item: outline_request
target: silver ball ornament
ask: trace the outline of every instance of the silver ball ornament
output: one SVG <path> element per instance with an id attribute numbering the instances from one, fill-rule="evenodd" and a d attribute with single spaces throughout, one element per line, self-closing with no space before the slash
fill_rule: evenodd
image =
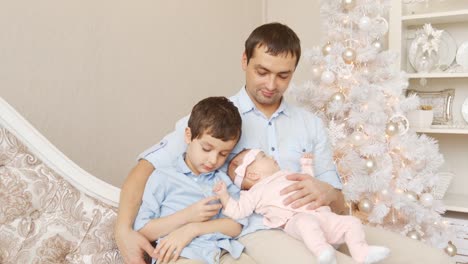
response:
<path id="1" fill-rule="evenodd" d="M 388 122 L 386 126 L 386 130 L 385 131 L 388 136 L 393 136 L 399 133 L 398 128 L 398 124 L 397 124 L 393 122 Z"/>
<path id="2" fill-rule="evenodd" d="M 455 245 L 450 241 L 449 241 L 447 246 L 444 250 L 448 255 L 452 257 L 456 255 L 457 255 L 457 249 Z"/>
<path id="3" fill-rule="evenodd" d="M 312 79 L 314 80 L 318 80 L 320 79 L 323 72 L 323 67 L 319 65 L 314 65 L 311 70 L 312 75 Z"/>
<path id="4" fill-rule="evenodd" d="M 407 199 L 411 201 L 415 201 L 418 200 L 418 196 L 415 192 L 411 191 L 406 191 L 404 194 Z"/>
<path id="5" fill-rule="evenodd" d="M 419 200 L 423 206 L 427 207 L 431 207 L 433 203 L 434 197 L 429 193 L 424 193 L 420 195 Z"/>
<path id="6" fill-rule="evenodd" d="M 380 40 L 377 40 L 373 41 L 371 45 L 378 51 L 380 52 L 383 48 L 383 44 Z"/>
<path id="7" fill-rule="evenodd" d="M 342 57 L 345 62 L 345 63 L 349 64 L 353 62 L 356 58 L 356 51 L 354 49 L 350 48 L 346 48 L 342 53 Z"/>
<path id="8" fill-rule="evenodd" d="M 334 73 L 328 70 L 327 70 L 323 72 L 321 76 L 321 81 L 326 84 L 330 85 L 331 84 L 335 81 L 335 77 Z"/>
<path id="9" fill-rule="evenodd" d="M 373 208 L 373 204 L 372 203 L 369 199 L 365 198 L 359 202 L 358 207 L 359 211 L 366 213 L 370 213 L 371 212 Z"/>
<path id="10" fill-rule="evenodd" d="M 329 41 L 327 44 L 326 43 L 322 49 L 322 54 L 325 56 L 329 55 L 332 49 L 331 43 Z"/>
<path id="11" fill-rule="evenodd" d="M 356 0 L 343 0 L 342 3 L 344 9 L 348 11 L 352 10 L 356 5 Z"/>
<path id="12" fill-rule="evenodd" d="M 413 230 L 413 231 L 408 232 L 407 235 L 410 238 L 416 240 L 420 240 L 421 238 L 418 232 Z"/>
<path id="13" fill-rule="evenodd" d="M 351 145 L 352 143 L 355 146 L 360 146 L 364 144 L 366 139 L 364 134 L 363 133 L 359 131 L 354 131 L 350 136 Z"/>
<path id="14" fill-rule="evenodd" d="M 377 166 L 377 164 L 375 160 L 371 157 L 367 158 L 366 157 L 365 163 L 365 167 L 368 173 L 371 173 L 376 170 Z"/>
<path id="15" fill-rule="evenodd" d="M 345 101 L 345 97 L 343 93 L 339 92 L 337 92 L 333 94 L 330 99 L 330 102 L 343 102 Z"/>
<path id="16" fill-rule="evenodd" d="M 364 16 L 359 19 L 359 24 L 358 24 L 360 29 L 364 31 L 366 31 L 370 29 L 371 25 L 371 20 L 368 16 Z"/>

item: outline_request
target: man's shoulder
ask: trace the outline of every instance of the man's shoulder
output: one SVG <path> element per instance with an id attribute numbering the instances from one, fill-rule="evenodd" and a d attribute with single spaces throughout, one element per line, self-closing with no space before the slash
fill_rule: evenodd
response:
<path id="1" fill-rule="evenodd" d="M 287 109 L 291 114 L 291 116 L 295 117 L 299 117 L 304 118 L 317 122 L 321 122 L 321 119 L 315 114 L 301 106 L 299 106 L 293 103 L 287 102 Z"/>

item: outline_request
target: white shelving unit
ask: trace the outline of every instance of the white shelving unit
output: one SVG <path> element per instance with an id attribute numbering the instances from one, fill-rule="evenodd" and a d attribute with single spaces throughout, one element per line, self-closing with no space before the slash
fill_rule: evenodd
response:
<path id="1" fill-rule="evenodd" d="M 468 40 L 468 1 L 445 0 L 443 4 L 436 1 L 429 1 L 428 7 L 424 4 L 411 6 L 402 4 L 402 0 L 393 0 L 390 16 L 389 49 L 401 53 L 401 59 L 399 68 L 407 72 L 409 80 L 409 88 L 419 90 L 438 91 L 450 88 L 456 89 L 452 107 L 453 117 L 453 123 L 460 124 L 464 123 L 461 113 L 461 104 L 468 96 L 468 72 L 455 73 L 443 72 L 417 73 L 412 67 L 408 61 L 407 51 L 416 30 L 429 22 L 434 28 L 446 30 L 456 41 L 457 47 L 463 42 Z M 468 215 L 468 167 L 468 124 L 465 123 L 462 129 L 457 126 L 435 126 L 425 129 L 417 129 L 416 132 L 427 134 L 439 142 L 440 151 L 444 156 L 445 163 L 441 170 L 455 173 L 452 182 L 443 200 L 447 210 L 446 216 L 449 222 L 461 227 L 461 235 L 462 239 L 458 239 L 454 242 L 458 249 L 458 254 L 455 258 L 460 263 L 468 263 Z M 421 86 L 419 82 L 423 78 L 427 80 L 427 86 Z"/>

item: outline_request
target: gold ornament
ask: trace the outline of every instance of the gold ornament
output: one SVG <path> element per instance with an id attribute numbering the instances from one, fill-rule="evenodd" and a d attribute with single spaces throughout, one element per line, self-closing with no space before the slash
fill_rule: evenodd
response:
<path id="1" fill-rule="evenodd" d="M 344 16 L 341 22 L 344 27 L 348 26 L 350 23 L 350 21 L 349 16 Z"/>
<path id="2" fill-rule="evenodd" d="M 365 31 L 369 30 L 369 29 L 371 25 L 371 20 L 368 16 L 364 16 L 359 19 L 359 23 L 358 25 L 361 30 Z"/>
<path id="3" fill-rule="evenodd" d="M 356 58 L 356 53 L 354 49 L 351 48 L 347 48 L 343 51 L 342 56 L 343 60 L 348 64 L 352 63 Z"/>
<path id="4" fill-rule="evenodd" d="M 421 238 L 418 232 L 413 230 L 413 231 L 408 232 L 407 236 L 412 239 L 416 240 L 420 240 Z"/>
<path id="5" fill-rule="evenodd" d="M 319 65 L 314 65 L 311 70 L 312 74 L 312 79 L 314 80 L 318 80 L 320 79 L 323 72 L 323 67 Z"/>
<path id="6" fill-rule="evenodd" d="M 364 134 L 363 133 L 359 131 L 354 131 L 350 136 L 351 145 L 352 143 L 355 146 L 360 146 L 365 143 L 365 139 L 366 139 Z"/>
<path id="7" fill-rule="evenodd" d="M 372 173 L 376 169 L 377 165 L 376 161 L 371 157 L 367 157 L 369 158 L 366 158 L 365 163 L 365 167 L 368 173 Z"/>
<path id="8" fill-rule="evenodd" d="M 393 122 L 388 122 L 386 126 L 386 134 L 389 136 L 393 136 L 397 134 L 398 134 L 398 124 L 397 124 Z"/>
<path id="9" fill-rule="evenodd" d="M 323 72 L 321 76 L 321 81 L 326 84 L 330 85 L 331 84 L 335 81 L 335 77 L 334 73 L 328 70 L 327 70 Z"/>
<path id="10" fill-rule="evenodd" d="M 356 0 L 343 0 L 342 3 L 344 9 L 348 11 L 352 10 L 356 5 Z"/>
<path id="11" fill-rule="evenodd" d="M 457 249 L 455 245 L 450 241 L 449 241 L 447 246 L 444 250 L 448 255 L 452 257 L 456 255 L 457 255 Z"/>
<path id="12" fill-rule="evenodd" d="M 325 45 L 322 49 L 322 54 L 325 56 L 329 55 L 331 51 L 332 47 L 330 42 L 326 42 L 328 43 L 326 44 Z"/>
<path id="13" fill-rule="evenodd" d="M 330 99 L 330 102 L 343 102 L 345 101 L 345 97 L 343 93 L 339 92 L 337 92 L 333 94 Z"/>
<path id="14" fill-rule="evenodd" d="M 373 205 L 371 201 L 369 199 L 365 198 L 359 202 L 358 207 L 359 211 L 366 213 L 370 213 L 372 211 Z"/>
<path id="15" fill-rule="evenodd" d="M 411 191 L 406 191 L 404 194 L 407 199 L 411 201 L 415 201 L 418 200 L 418 196 L 415 192 Z"/>

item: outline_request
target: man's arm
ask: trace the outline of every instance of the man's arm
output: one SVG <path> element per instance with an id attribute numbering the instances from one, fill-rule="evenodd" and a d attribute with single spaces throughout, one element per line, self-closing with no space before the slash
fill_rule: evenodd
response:
<path id="1" fill-rule="evenodd" d="M 151 164 L 145 160 L 140 160 L 136 166 L 131 170 L 121 189 L 119 207 L 115 229 L 115 239 L 118 247 L 126 263 L 144 263 L 143 256 L 143 250 L 147 252 L 150 256 L 153 256 L 153 248 L 147 239 L 137 232 L 133 230 L 133 224 L 141 202 L 145 185 L 154 168 Z"/>

